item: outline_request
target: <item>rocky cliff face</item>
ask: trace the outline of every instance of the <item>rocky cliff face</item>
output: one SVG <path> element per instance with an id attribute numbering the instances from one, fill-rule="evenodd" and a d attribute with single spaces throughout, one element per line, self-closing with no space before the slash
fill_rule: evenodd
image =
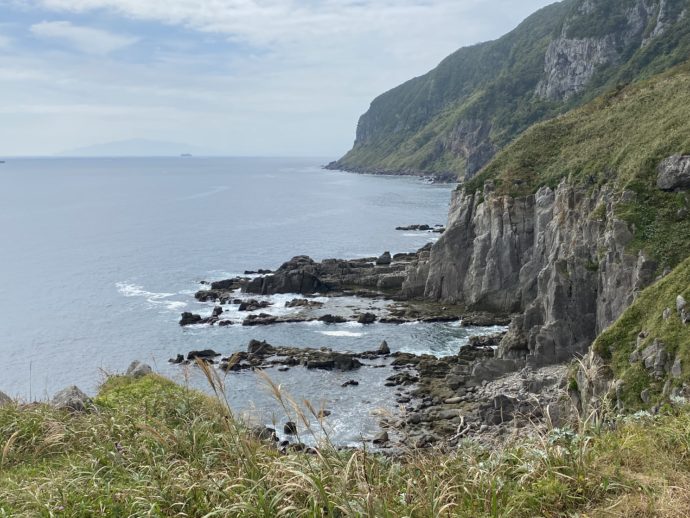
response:
<path id="1" fill-rule="evenodd" d="M 516 313 L 509 332 L 500 344 L 499 357 L 507 359 L 529 359 L 539 365 L 571 358 L 574 353 L 584 353 L 598 333 L 615 320 L 629 305 L 637 292 L 653 280 L 657 265 L 642 254 L 629 254 L 625 249 L 634 236 L 626 223 L 616 217 L 614 213 L 615 204 L 632 199 L 635 193 L 614 194 L 606 189 L 591 191 L 581 187 L 574 187 L 563 181 L 555 190 L 544 186 L 536 194 L 519 198 L 495 195 L 489 181 L 483 193 L 456 192 L 451 206 L 448 229 L 433 248 L 428 261 L 421 261 L 410 267 L 403 289 L 407 296 L 423 296 L 430 299 L 463 304 L 472 309 Z"/>

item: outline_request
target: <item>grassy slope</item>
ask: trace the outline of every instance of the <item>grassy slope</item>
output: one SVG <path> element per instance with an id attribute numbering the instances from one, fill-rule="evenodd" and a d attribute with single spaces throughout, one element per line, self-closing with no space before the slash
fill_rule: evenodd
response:
<path id="1" fill-rule="evenodd" d="M 626 409 L 634 410 L 650 406 L 643 404 L 640 394 L 642 390 L 649 389 L 651 393 L 651 404 L 663 403 L 662 392 L 666 379 L 658 380 L 651 378 L 639 362 L 633 364 L 629 362 L 630 354 L 635 350 L 638 334 L 643 331 L 649 334 L 642 343 L 642 347 L 649 346 L 656 338 L 664 343 L 672 361 L 677 356 L 681 358 L 682 374 L 680 378 L 671 380 L 675 387 L 690 382 L 690 326 L 682 324 L 676 309 L 676 297 L 681 294 L 686 300 L 690 300 L 690 257 L 679 265 L 674 271 L 652 286 L 643 291 L 636 300 L 613 325 L 599 336 L 593 346 L 595 351 L 608 362 L 616 378 L 624 381 L 622 396 Z M 664 320 L 662 315 L 666 308 L 672 308 L 672 315 L 668 320 Z"/>
<path id="2" fill-rule="evenodd" d="M 664 193 L 656 188 L 656 167 L 661 160 L 675 153 L 690 153 L 690 65 L 686 64 L 645 81 L 613 91 L 576 110 L 556 119 L 536 125 L 522 135 L 495 158 L 480 174 L 464 186 L 471 191 L 480 189 L 485 181 L 493 179 L 499 193 L 517 196 L 533 193 L 542 185 L 555 186 L 564 178 L 589 187 L 611 183 L 619 190 L 627 189 L 638 193 L 635 202 L 617 207 L 618 215 L 635 226 L 635 240 L 632 246 L 638 249 L 645 249 L 667 266 L 673 266 L 690 254 L 690 218 L 677 219 L 678 209 L 688 206 L 687 193 Z"/>
<path id="3" fill-rule="evenodd" d="M 106 383 L 96 401 L 98 411 L 87 414 L 72 414 L 42 405 L 0 407 L 0 516 L 196 516 L 368 516 L 375 517 L 424 516 L 552 516 L 578 513 L 582 516 L 628 516 L 636 512 L 648 516 L 674 516 L 690 506 L 690 414 L 621 423 L 613 433 L 591 430 L 581 435 L 557 430 L 535 442 L 519 441 L 505 451 L 487 451 L 466 443 L 451 454 L 424 455 L 412 453 L 404 461 L 393 461 L 362 451 L 339 452 L 325 447 L 317 457 L 304 454 L 280 455 L 273 449 L 247 437 L 217 402 L 154 375 L 139 381 L 114 377 Z"/>
<path id="4" fill-rule="evenodd" d="M 549 42 L 559 35 L 565 19 L 569 20 L 568 38 L 597 37 L 620 29 L 621 19 L 630 2 L 626 0 L 609 0 L 595 3 L 595 10 L 585 17 L 575 11 L 580 2 L 570 0 L 544 8 L 526 20 L 515 30 L 498 40 L 463 49 L 450 56 L 431 72 L 402 85 L 374 100 L 368 112 L 361 118 L 358 128 L 358 140 L 352 150 L 338 162 L 342 167 L 377 169 L 394 171 L 461 172 L 465 166 L 463 158 L 441 148 L 460 120 L 475 118 L 493 123 L 492 141 L 500 149 L 535 122 L 547 119 L 587 102 L 618 85 L 649 77 L 686 60 L 690 54 L 690 24 L 686 19 L 677 23 L 650 44 L 640 49 L 637 41 L 626 49 L 621 49 L 624 62 L 600 69 L 582 94 L 565 102 L 548 102 L 537 99 L 533 93 L 543 74 L 544 54 Z M 670 0 L 667 7 L 676 14 L 688 6 L 688 0 Z"/>

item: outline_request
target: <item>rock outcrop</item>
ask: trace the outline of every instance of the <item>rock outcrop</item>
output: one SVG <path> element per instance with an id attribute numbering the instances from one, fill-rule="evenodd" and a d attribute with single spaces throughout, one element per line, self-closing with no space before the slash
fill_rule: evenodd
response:
<path id="1" fill-rule="evenodd" d="M 489 181 L 483 193 L 469 193 L 459 190 L 454 194 L 447 231 L 433 247 L 428 260 L 420 259 L 409 268 L 402 292 L 408 296 L 423 295 L 429 299 L 462 304 L 470 309 L 519 314 L 512 321 L 509 333 L 501 342 L 497 356 L 506 359 L 527 359 L 538 364 L 546 364 L 571 358 L 576 353 L 584 353 L 597 335 L 628 307 L 637 293 L 654 279 L 657 264 L 642 253 L 630 254 L 625 249 L 634 236 L 626 223 L 616 217 L 614 209 L 618 202 L 629 199 L 634 193 L 615 194 L 607 189 L 589 191 L 583 188 L 574 187 L 563 181 L 555 190 L 544 186 L 536 194 L 519 198 L 496 195 Z"/>
<path id="2" fill-rule="evenodd" d="M 683 190 L 690 189 L 690 155 L 674 155 L 662 161 L 658 167 L 657 187 L 662 190 L 668 191 Z"/>

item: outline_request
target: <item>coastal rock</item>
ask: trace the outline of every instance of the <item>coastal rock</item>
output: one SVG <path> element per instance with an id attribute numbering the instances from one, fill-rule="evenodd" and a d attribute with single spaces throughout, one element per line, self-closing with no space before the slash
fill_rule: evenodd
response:
<path id="1" fill-rule="evenodd" d="M 690 189 L 690 155 L 674 155 L 662 161 L 658 166 L 657 187 L 662 190 L 669 191 Z"/>
<path id="2" fill-rule="evenodd" d="M 243 320 L 242 325 L 247 326 L 270 325 L 275 323 L 278 321 L 278 317 L 263 313 L 257 314 L 250 315 L 245 319 Z"/>
<path id="3" fill-rule="evenodd" d="M 391 352 L 388 344 L 386 340 L 383 340 L 380 345 L 377 351 L 378 355 L 389 355 Z"/>
<path id="4" fill-rule="evenodd" d="M 258 301 L 254 299 L 249 299 L 251 300 L 241 302 L 238 308 L 238 311 L 246 312 L 250 312 L 266 308 L 272 305 L 272 303 L 268 301 Z"/>
<path id="5" fill-rule="evenodd" d="M 93 406 L 93 402 L 85 393 L 75 386 L 70 386 L 56 393 L 51 401 L 51 405 L 57 408 L 77 412 L 85 412 Z"/>
<path id="6" fill-rule="evenodd" d="M 332 314 L 328 314 L 322 316 L 318 318 L 318 321 L 323 322 L 327 324 L 336 324 L 343 323 L 347 322 L 347 319 L 341 316 L 331 315 Z"/>
<path id="7" fill-rule="evenodd" d="M 252 437 L 260 441 L 266 442 L 273 443 L 278 441 L 278 437 L 276 433 L 276 430 L 270 427 L 258 425 L 250 428 L 249 432 Z"/>
<path id="8" fill-rule="evenodd" d="M 129 366 L 126 372 L 125 376 L 136 378 L 140 378 L 152 373 L 152 368 L 147 364 L 137 361 L 133 361 Z"/>
<path id="9" fill-rule="evenodd" d="M 189 312 L 185 312 L 181 314 L 181 319 L 179 322 L 179 326 L 187 326 L 201 323 L 203 319 L 199 314 L 193 314 Z"/>
<path id="10" fill-rule="evenodd" d="M 377 319 L 376 315 L 372 313 L 365 313 L 358 316 L 357 321 L 358 323 L 367 325 L 375 323 Z"/>
<path id="11" fill-rule="evenodd" d="M 314 301 L 307 299 L 294 299 L 285 303 L 285 308 L 319 308 L 323 307 L 323 303 L 318 301 Z"/>
<path id="12" fill-rule="evenodd" d="M 381 445 L 385 444 L 389 442 L 389 436 L 388 432 L 384 431 L 383 431 L 377 435 L 372 441 L 373 444 L 377 445 Z"/>
<path id="13" fill-rule="evenodd" d="M 250 354 L 256 354 L 260 355 L 271 354 L 275 351 L 274 347 L 269 344 L 265 341 L 260 341 L 252 339 L 248 345 L 247 352 Z"/>
<path id="14" fill-rule="evenodd" d="M 212 312 L 212 316 L 215 317 L 219 317 L 223 312 L 223 308 L 219 306 L 217 306 L 213 308 Z"/>
<path id="15" fill-rule="evenodd" d="M 296 423 L 291 421 L 289 421 L 285 423 L 284 428 L 283 430 L 286 435 L 297 435 L 298 431 Z"/>
<path id="16" fill-rule="evenodd" d="M 350 354 L 330 352 L 312 353 L 306 362 L 307 369 L 314 369 L 333 370 L 348 371 L 360 368 L 363 365 L 354 356 Z"/>
<path id="17" fill-rule="evenodd" d="M 184 359 L 184 355 L 180 354 L 177 354 L 175 358 L 172 358 L 168 360 L 169 363 L 174 364 L 179 364 L 183 363 Z"/>

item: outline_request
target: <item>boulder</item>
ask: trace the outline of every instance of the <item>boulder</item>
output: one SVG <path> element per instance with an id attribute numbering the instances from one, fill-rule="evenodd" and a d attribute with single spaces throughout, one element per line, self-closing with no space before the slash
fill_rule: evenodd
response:
<path id="1" fill-rule="evenodd" d="M 56 393 L 51 401 L 51 405 L 57 408 L 77 412 L 84 412 L 91 408 L 93 404 L 91 399 L 82 391 L 77 386 L 70 386 Z"/>
<path id="2" fill-rule="evenodd" d="M 221 355 L 210 348 L 206 350 L 194 351 L 190 351 L 187 356 L 187 360 L 191 360 L 200 359 L 206 361 L 212 360 L 214 358 Z"/>
<path id="3" fill-rule="evenodd" d="M 187 326 L 201 323 L 203 319 L 199 314 L 193 314 L 189 312 L 185 312 L 181 314 L 181 319 L 179 322 L 179 326 Z"/>
<path id="4" fill-rule="evenodd" d="M 662 161 L 657 168 L 657 187 L 662 190 L 669 191 L 681 190 L 690 188 L 690 155 L 674 155 Z"/>
<path id="5" fill-rule="evenodd" d="M 349 380 L 344 383 L 340 386 L 344 388 L 350 386 L 358 386 L 359 384 L 359 382 L 355 380 Z"/>
<path id="6" fill-rule="evenodd" d="M 664 377 L 669 368 L 668 363 L 668 354 L 664 344 L 658 340 L 654 340 L 652 344 L 646 348 L 641 353 L 640 358 L 646 369 L 652 373 L 655 377 L 660 378 Z"/>
<path id="7" fill-rule="evenodd" d="M 152 373 L 152 368 L 147 364 L 137 361 L 133 361 L 129 366 L 126 372 L 126 376 L 136 378 L 140 378 Z"/>
<path id="8" fill-rule="evenodd" d="M 219 306 L 215 306 L 212 312 L 212 316 L 215 317 L 219 317 L 223 312 L 223 308 Z"/>
<path id="9" fill-rule="evenodd" d="M 679 314 L 681 314 L 686 307 L 686 301 L 682 295 L 678 295 L 676 301 L 676 308 Z"/>
<path id="10" fill-rule="evenodd" d="M 386 251 L 376 260 L 376 265 L 382 266 L 386 265 L 390 265 L 392 262 L 392 257 L 390 252 Z"/>
<path id="11" fill-rule="evenodd" d="M 242 322 L 242 326 L 247 326 L 270 325 L 276 323 L 279 319 L 276 317 L 265 313 L 261 313 L 257 315 L 256 314 L 250 315 Z"/>
<path id="12" fill-rule="evenodd" d="M 297 435 L 298 432 L 296 423 L 291 421 L 289 421 L 285 423 L 284 428 L 283 430 L 286 435 Z"/>

